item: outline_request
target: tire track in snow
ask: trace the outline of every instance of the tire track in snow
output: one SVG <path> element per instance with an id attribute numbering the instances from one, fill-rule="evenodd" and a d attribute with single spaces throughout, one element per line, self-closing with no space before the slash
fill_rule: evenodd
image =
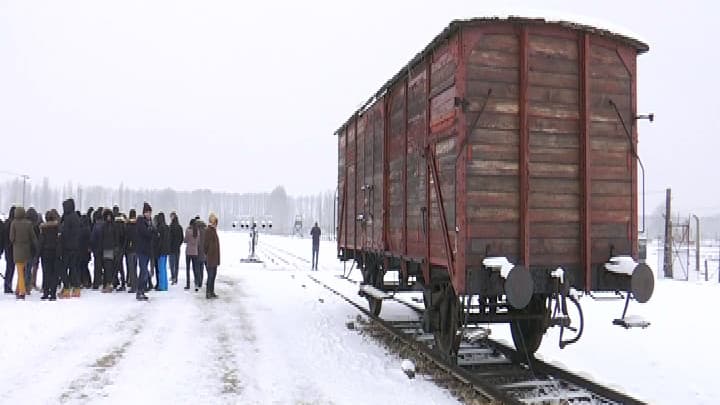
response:
<path id="1" fill-rule="evenodd" d="M 143 319 L 133 314 L 127 317 L 121 324 L 132 322 L 132 326 L 130 335 L 121 344 L 117 345 L 109 351 L 96 359 L 90 366 L 90 370 L 72 381 L 69 385 L 66 391 L 63 392 L 57 400 L 61 403 L 66 403 L 71 401 L 90 402 L 98 396 L 107 397 L 108 393 L 104 390 L 113 382 L 110 379 L 109 373 L 124 357 L 129 347 L 133 344 L 136 337 L 140 332 Z"/>
<path id="2" fill-rule="evenodd" d="M 220 298 L 216 301 L 207 300 L 203 297 L 197 296 L 198 304 L 206 307 L 203 311 L 202 324 L 209 326 L 215 336 L 214 345 L 211 349 L 213 366 L 218 372 L 220 397 L 229 403 L 237 403 L 246 391 L 253 381 L 247 370 L 242 370 L 239 366 L 242 353 L 237 348 L 241 347 L 253 355 L 257 353 L 255 346 L 256 337 L 252 323 L 242 304 L 237 299 L 245 296 L 240 286 L 236 280 L 221 279 L 217 281 L 216 288 L 220 294 Z M 253 359 L 246 359 L 242 364 L 253 365 Z"/>

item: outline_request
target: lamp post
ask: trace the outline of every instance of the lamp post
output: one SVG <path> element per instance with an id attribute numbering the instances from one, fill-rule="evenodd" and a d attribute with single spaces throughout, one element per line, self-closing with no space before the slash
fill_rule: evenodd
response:
<path id="1" fill-rule="evenodd" d="M 699 277 L 700 267 L 700 222 L 698 217 L 694 214 L 691 216 L 695 219 L 696 223 L 696 271 Z"/>
<path id="2" fill-rule="evenodd" d="M 26 174 L 21 174 L 13 172 L 7 171 L 0 171 L 0 173 L 13 176 L 19 177 L 23 179 L 22 201 L 23 208 L 25 205 L 26 184 L 29 179 L 30 179 L 30 176 Z"/>

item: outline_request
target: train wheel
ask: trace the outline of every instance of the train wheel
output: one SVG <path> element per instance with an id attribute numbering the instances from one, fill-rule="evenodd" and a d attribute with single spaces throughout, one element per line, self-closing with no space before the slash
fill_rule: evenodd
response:
<path id="1" fill-rule="evenodd" d="M 384 284 L 384 273 L 377 264 L 375 260 L 369 260 L 366 263 L 363 273 L 363 282 L 372 286 L 382 291 Z M 380 315 L 382 307 L 382 299 L 378 299 L 366 294 L 369 310 L 375 317 Z"/>
<path id="2" fill-rule="evenodd" d="M 519 315 L 537 315 L 543 317 L 539 319 L 535 318 L 531 319 L 516 319 L 510 323 L 512 337 L 515 348 L 524 356 L 533 355 L 538 350 L 548 326 L 549 309 L 547 307 L 545 298 L 537 295 L 534 295 L 527 307 L 521 310 L 514 310 L 513 313 Z"/>
<path id="3" fill-rule="evenodd" d="M 433 301 L 438 303 L 437 311 L 438 319 L 438 326 L 434 333 L 435 349 L 444 357 L 452 361 L 455 360 L 460 341 L 460 337 L 458 331 L 461 324 L 461 307 L 457 296 L 451 284 L 447 283 L 442 285 L 439 291 L 433 293 Z"/>

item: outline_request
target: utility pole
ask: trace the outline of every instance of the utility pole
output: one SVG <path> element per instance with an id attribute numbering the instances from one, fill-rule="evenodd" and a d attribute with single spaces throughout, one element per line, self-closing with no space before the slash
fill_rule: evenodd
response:
<path id="1" fill-rule="evenodd" d="M 672 231 L 671 208 L 671 190 L 669 187 L 666 191 L 666 201 L 665 224 L 664 254 L 663 270 L 665 278 L 673 278 L 672 247 Z"/>
<path id="2" fill-rule="evenodd" d="M 695 219 L 696 223 L 696 271 L 699 277 L 700 267 L 700 245 L 701 247 L 700 240 L 700 222 L 698 217 L 694 214 L 691 215 Z"/>

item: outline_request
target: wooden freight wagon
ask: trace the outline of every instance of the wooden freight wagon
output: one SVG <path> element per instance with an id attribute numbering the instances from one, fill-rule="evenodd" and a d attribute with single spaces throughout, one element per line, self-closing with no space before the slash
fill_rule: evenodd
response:
<path id="1" fill-rule="evenodd" d="M 519 18 L 455 20 L 378 91 L 337 130 L 339 152 L 338 173 L 340 195 L 338 253 L 341 260 L 354 260 L 364 273 L 363 289 L 375 314 L 379 314 L 384 291 L 423 290 L 425 303 L 424 328 L 435 333 L 436 348 L 447 355 L 456 351 L 461 323 L 510 322 L 517 349 L 531 353 L 536 350 L 548 326 L 569 327 L 569 317 L 549 315 L 554 304 L 566 309 L 569 299 L 580 308 L 570 289 L 585 292 L 618 291 L 645 303 L 653 292 L 653 273 L 646 265 L 637 263 L 638 198 L 636 106 L 637 56 L 649 50 L 646 43 L 597 28 L 571 23 Z M 399 271 L 398 282 L 386 282 L 387 271 Z"/>

